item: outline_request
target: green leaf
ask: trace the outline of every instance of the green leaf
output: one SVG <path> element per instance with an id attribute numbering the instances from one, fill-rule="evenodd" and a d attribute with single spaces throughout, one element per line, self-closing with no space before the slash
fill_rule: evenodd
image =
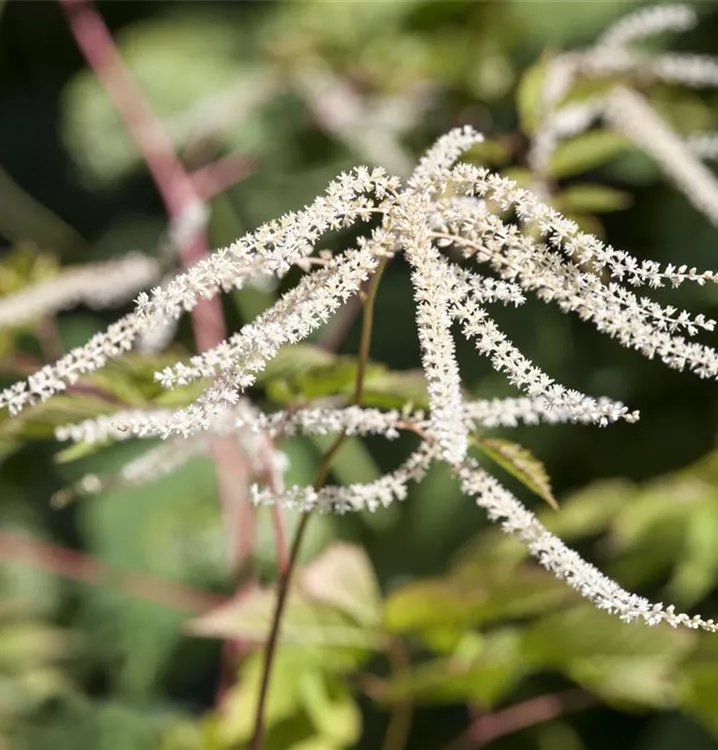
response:
<path id="1" fill-rule="evenodd" d="M 328 396 L 341 396 L 350 400 L 354 391 L 358 364 L 356 356 L 342 356 L 330 353 L 314 345 L 303 344 L 282 348 L 276 357 L 259 376 L 257 382 L 265 386 L 270 399 L 281 404 L 297 404 Z M 369 362 L 365 370 L 363 405 L 384 408 L 400 408 L 410 402 L 417 408 L 425 408 L 428 403 L 425 378 L 421 370 L 397 371 L 391 370 L 381 363 Z"/>
<path id="2" fill-rule="evenodd" d="M 565 213 L 570 212 L 605 213 L 623 210 L 630 206 L 633 200 L 630 194 L 603 185 L 590 183 L 584 183 L 567 187 L 554 198 L 560 210 Z"/>
<path id="3" fill-rule="evenodd" d="M 526 616 L 551 609 L 571 596 L 570 590 L 552 576 L 532 566 L 523 567 L 483 565 L 465 563 L 447 578 L 418 581 L 407 585 L 391 593 L 385 601 L 384 624 L 389 631 L 398 633 L 441 630 L 449 621 L 453 628 L 462 629 L 483 623 Z"/>
<path id="4" fill-rule="evenodd" d="M 480 449 L 528 488 L 544 500 L 555 509 L 558 509 L 558 504 L 552 493 L 549 477 L 543 464 L 537 459 L 523 446 L 501 438 L 493 438 L 475 437 L 476 444 Z"/>
<path id="5" fill-rule="evenodd" d="M 649 627 L 636 623 L 624 623 L 614 616 L 601 611 L 590 605 L 581 605 L 570 610 L 553 613 L 535 623 L 526 633 L 523 640 L 522 652 L 525 659 L 537 665 L 546 666 L 565 667 L 578 659 L 604 657 L 619 657 L 652 659 L 670 657 L 676 659 L 684 655 L 696 639 L 695 633 L 687 630 L 675 630 L 668 627 Z"/>
<path id="6" fill-rule="evenodd" d="M 360 625 L 371 628 L 378 627 L 381 616 L 381 594 L 369 558 L 360 547 L 341 542 L 336 542 L 323 551 L 321 555 L 303 569 L 298 578 L 298 584 L 302 591 L 315 601 L 327 604 L 348 615 Z"/>
<path id="7" fill-rule="evenodd" d="M 355 652 L 374 649 L 378 646 L 379 633 L 360 626 L 339 608 L 318 603 L 302 592 L 296 590 L 288 595 L 279 640 L 281 644 L 300 648 L 306 651 L 315 651 L 328 648 Z M 241 597 L 236 598 L 193 620 L 188 627 L 188 631 L 197 636 L 216 638 L 241 638 L 258 643 L 264 643 L 268 636 L 276 602 L 276 592 L 274 588 L 262 589 L 256 588 Z"/>
<path id="8" fill-rule="evenodd" d="M 548 67 L 552 59 L 552 55 L 544 54 L 539 60 L 528 68 L 522 76 L 517 91 L 517 106 L 521 128 L 526 134 L 532 134 L 543 116 L 542 109 L 543 88 Z"/>
<path id="9" fill-rule="evenodd" d="M 606 164 L 628 148 L 629 142 L 624 136 L 608 130 L 593 130 L 577 136 L 559 145 L 551 159 L 549 173 L 552 178 L 559 179 L 586 172 Z"/>
<path id="10" fill-rule="evenodd" d="M 718 657 L 714 654 L 703 654 L 699 652 L 689 660 L 682 670 L 683 678 L 680 706 L 698 719 L 714 736 L 718 737 L 718 714 L 715 709 L 718 704 Z"/>
<path id="11" fill-rule="evenodd" d="M 208 107 L 217 111 L 216 97 L 224 97 L 226 109 L 231 101 L 237 112 L 233 122 L 220 114 L 220 121 L 225 124 L 212 130 L 225 147 L 240 143 L 248 151 L 256 154 L 265 141 L 257 111 L 268 92 L 273 91 L 275 85 L 266 71 L 245 65 L 239 53 L 243 30 L 228 18 L 221 19 L 205 13 L 184 9 L 179 14 L 127 26 L 117 35 L 117 43 L 135 81 L 148 100 L 151 108 L 163 122 L 175 145 L 181 146 L 192 141 L 206 120 Z M 108 185 L 125 177 L 143 162 L 132 137 L 93 71 L 85 68 L 73 77 L 63 91 L 61 102 L 61 127 L 63 139 L 88 182 L 97 185 Z M 210 103 L 197 109 L 197 102 Z"/>
<path id="12" fill-rule="evenodd" d="M 573 680 L 617 707 L 638 706 L 666 707 L 674 704 L 677 696 L 677 677 L 681 662 L 697 640 L 696 634 L 686 630 L 675 630 L 665 626 L 649 628 L 639 623 L 626 623 L 589 605 L 582 605 L 574 609 L 550 615 L 539 621 L 526 632 L 523 638 L 522 654 L 526 662 L 537 669 L 550 666 L 561 670 Z"/>
<path id="13" fill-rule="evenodd" d="M 210 461 L 194 460 L 150 485 L 136 487 L 129 491 L 105 492 L 78 506 L 80 526 L 90 552 L 112 568 L 126 569 L 199 587 L 215 586 L 225 580 L 226 563 L 216 495 L 216 474 Z M 181 635 L 186 613 L 158 603 L 140 600 L 108 587 L 85 588 L 83 627 L 94 646 L 112 664 L 111 675 L 119 689 L 127 695 L 144 697 L 156 684 Z M 103 474 L 103 468 L 113 459 L 113 453 L 91 458 L 89 469 Z M 117 449 L 128 450 L 133 446 L 123 445 Z"/>
<path id="14" fill-rule="evenodd" d="M 217 729 L 223 747 L 250 739 L 252 733 L 263 669 L 262 653 L 258 652 L 248 656 L 244 661 L 241 668 L 238 681 L 224 701 L 219 724 Z M 302 676 L 309 670 L 316 671 L 316 664 L 307 661 L 306 655 L 301 650 L 279 648 L 276 653 L 273 666 L 273 678 L 270 682 L 265 711 L 265 723 L 268 729 L 290 718 L 301 711 L 301 698 L 300 687 Z"/>
<path id="15" fill-rule="evenodd" d="M 378 479 L 381 473 L 371 453 L 362 439 L 353 436 L 345 439 L 333 460 L 331 470 L 332 474 L 341 484 L 346 485 L 369 482 Z M 336 439 L 336 435 L 312 435 L 307 437 L 319 450 L 322 455 Z"/>
<path id="16" fill-rule="evenodd" d="M 328 675 L 317 670 L 305 670 L 299 679 L 301 699 L 304 707 L 319 733 L 333 744 L 340 747 L 353 745 L 359 739 L 361 726 L 361 715 L 345 682 L 333 675 Z"/>
<path id="17" fill-rule="evenodd" d="M 714 502 L 699 505 L 693 512 L 688 515 L 685 540 L 682 552 L 679 556 L 674 573 L 667 588 L 671 601 L 683 607 L 692 606 L 705 597 L 718 583 L 718 509 Z"/>
<path id="18" fill-rule="evenodd" d="M 52 399 L 35 405 L 12 417 L 5 412 L 0 415 L 0 439 L 15 441 L 20 440 L 53 438 L 55 427 L 111 413 L 116 410 L 117 406 L 106 400 L 88 395 L 72 395 L 60 394 Z"/>
<path id="19" fill-rule="evenodd" d="M 406 672 L 393 676 L 377 688 L 372 697 L 382 702 L 394 703 L 411 699 L 427 704 L 449 704 L 463 702 L 478 703 L 483 706 L 490 707 L 502 699 L 524 674 L 519 651 L 519 637 L 514 631 L 502 630 L 486 637 L 484 647 L 478 655 L 467 655 L 457 654 L 450 658 L 434 659 L 412 667 Z"/>

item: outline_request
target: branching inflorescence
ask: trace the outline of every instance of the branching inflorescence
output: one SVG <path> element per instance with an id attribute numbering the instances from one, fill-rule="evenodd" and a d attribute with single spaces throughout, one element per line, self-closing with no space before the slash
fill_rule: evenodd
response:
<path id="1" fill-rule="evenodd" d="M 597 605 L 625 619 L 718 631 L 714 621 L 679 614 L 624 591 L 547 531 L 531 513 L 468 454 L 474 428 L 564 422 L 604 425 L 621 420 L 632 422 L 639 416 L 621 403 L 580 393 L 554 381 L 515 347 L 491 317 L 486 307 L 499 303 L 519 307 L 528 293 L 579 316 L 627 347 L 704 378 L 718 378 L 718 351 L 689 339 L 701 330 L 712 330 L 715 322 L 661 305 L 640 293 L 642 288 L 717 281 L 713 272 L 641 261 L 580 231 L 577 225 L 504 176 L 455 160 L 483 138 L 469 127 L 450 131 L 425 155 L 405 187 L 382 170 L 359 168 L 340 176 L 310 207 L 264 226 L 137 299 L 135 310 L 81 347 L 0 394 L 0 405 L 16 413 L 48 398 L 127 351 L 140 336 L 194 308 L 198 301 L 244 285 L 259 275 L 284 276 L 292 266 L 308 270 L 299 282 L 266 311 L 214 348 L 155 374 L 166 389 L 208 379 L 200 396 L 184 408 L 124 412 L 57 429 L 58 439 L 94 442 L 137 436 L 164 438 L 167 442 L 126 468 L 123 479 L 128 483 L 175 467 L 177 457 L 205 452 L 214 438 L 234 435 L 249 459 L 262 450 L 256 441 L 296 434 L 383 435 L 391 440 L 407 429 L 419 437 L 419 448 L 396 470 L 367 485 L 309 487 L 253 486 L 253 501 L 298 509 L 342 512 L 382 507 L 406 497 L 409 483 L 419 481 L 433 461 L 445 461 L 467 493 L 510 533 L 518 536 L 541 564 Z M 281 347 L 301 341 L 323 324 L 373 275 L 379 264 L 402 252 L 410 265 L 422 362 L 428 387 L 429 413 L 373 410 L 356 405 L 314 406 L 263 414 L 241 396 Z M 454 323 L 491 365 L 523 394 L 520 398 L 475 401 L 464 398 L 451 328 Z M 311 267 L 305 262 L 316 250 L 324 232 L 377 216 L 380 223 L 353 247 Z M 602 43 L 613 48 L 632 31 L 629 26 Z"/>
<path id="2" fill-rule="evenodd" d="M 695 133 L 685 138 L 679 135 L 652 105 L 644 93 L 656 84 L 677 85 L 693 89 L 718 88 L 718 58 L 686 53 L 653 53 L 640 49 L 640 44 L 648 38 L 666 32 L 682 32 L 697 25 L 696 12 L 688 6 L 667 4 L 638 9 L 611 27 L 588 49 L 560 54 L 548 63 L 541 90 L 539 120 L 529 148 L 528 159 L 534 180 L 534 189 L 542 195 L 546 193 L 551 159 L 561 142 L 584 132 L 601 120 L 655 160 L 665 173 L 687 197 L 714 225 L 718 224 L 718 182 L 702 161 L 716 158 L 716 133 Z M 573 93 L 580 82 L 592 81 L 594 90 L 590 95 Z"/>

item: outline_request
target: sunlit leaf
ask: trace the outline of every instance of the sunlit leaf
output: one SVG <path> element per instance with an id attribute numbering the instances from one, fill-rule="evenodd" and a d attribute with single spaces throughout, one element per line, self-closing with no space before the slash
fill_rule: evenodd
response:
<path id="1" fill-rule="evenodd" d="M 513 631 L 500 631 L 489 636 L 481 653 L 476 656 L 464 656 L 460 654 L 450 658 L 433 659 L 413 667 L 407 672 L 393 676 L 377 687 L 372 697 L 383 702 L 391 703 L 411 699 L 420 701 L 425 704 L 449 704 L 461 702 L 477 703 L 489 708 L 502 698 L 523 675 L 524 671 L 518 651 L 518 638 Z"/>
<path id="2" fill-rule="evenodd" d="M 527 69 L 521 78 L 517 91 L 517 98 L 516 102 L 522 130 L 528 134 L 532 133 L 543 117 L 543 110 L 542 106 L 544 85 L 547 69 L 551 60 L 550 56 L 545 54 L 542 58 Z"/>
<path id="3" fill-rule="evenodd" d="M 544 465 L 525 448 L 519 444 L 500 438 L 489 438 L 478 436 L 474 442 L 480 449 L 528 488 L 557 510 L 559 505 L 553 495 L 549 478 Z"/>
<path id="4" fill-rule="evenodd" d="M 592 170 L 609 162 L 625 150 L 630 144 L 624 136 L 608 130 L 593 130 L 577 136 L 560 144 L 551 158 L 549 173 L 555 179 L 564 178 Z"/>
<path id="5" fill-rule="evenodd" d="M 448 624 L 455 628 L 464 628 L 481 623 L 507 618 L 512 619 L 551 609 L 571 595 L 566 587 L 544 572 L 529 566 L 516 569 L 512 566 L 503 568 L 465 563 L 448 577 L 414 582 L 392 592 L 385 601 L 384 623 L 388 630 L 399 633 L 437 628 L 441 629 Z"/>
<path id="6" fill-rule="evenodd" d="M 300 571 L 297 581 L 302 591 L 316 601 L 330 605 L 353 618 L 358 624 L 372 628 L 378 627 L 381 615 L 381 596 L 371 563 L 365 552 L 359 547 L 345 543 L 338 542 L 325 549 L 320 556 Z"/>
<path id="7" fill-rule="evenodd" d="M 378 633 L 362 627 L 352 618 L 348 617 L 338 608 L 314 602 L 297 590 L 288 594 L 279 640 L 282 645 L 311 649 L 331 648 L 361 650 L 375 648 L 378 642 Z M 276 592 L 272 589 L 261 589 L 257 588 L 192 621 L 187 630 L 195 635 L 216 638 L 242 638 L 260 644 L 265 642 L 269 634 L 276 601 Z"/>
<path id="8" fill-rule="evenodd" d="M 631 205 L 632 199 L 629 194 L 604 185 L 589 183 L 582 183 L 569 186 L 560 192 L 555 198 L 560 208 L 569 213 L 577 212 L 604 213 L 623 210 Z"/>

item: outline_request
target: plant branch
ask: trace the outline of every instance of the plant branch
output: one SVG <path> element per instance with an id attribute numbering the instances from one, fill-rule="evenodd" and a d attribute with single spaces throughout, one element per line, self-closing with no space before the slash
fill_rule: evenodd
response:
<path id="1" fill-rule="evenodd" d="M 7 531 L 0 531 L 0 560 L 27 564 L 51 574 L 97 586 L 108 585 L 136 598 L 160 604 L 167 607 L 197 615 L 204 614 L 227 601 L 222 596 L 198 590 L 170 581 L 134 571 L 122 571 L 80 552 Z"/>
<path id="2" fill-rule="evenodd" d="M 131 133 L 148 167 L 172 222 L 178 228 L 193 209 L 202 206 L 203 201 L 192 178 L 175 155 L 171 139 L 155 115 L 124 61 L 104 21 L 91 0 L 59 0 L 79 48 Z M 237 573 L 245 561 L 251 559 L 254 546 L 254 512 L 242 489 L 243 482 L 236 482 L 237 467 L 248 469 L 235 445 L 218 439 L 213 445 L 225 531 L 229 540 L 228 555 L 230 567 Z M 202 300 L 191 313 L 191 321 L 196 346 L 199 351 L 210 349 L 226 338 L 227 333 L 220 298 L 216 297 L 210 300 Z M 209 248 L 202 221 L 185 232 L 177 231 L 180 261 L 186 269 L 208 254 Z"/>
<path id="3" fill-rule="evenodd" d="M 270 682 L 272 667 L 278 643 L 282 618 L 288 596 L 292 574 L 296 566 L 299 553 L 311 514 L 305 511 L 301 517 L 294 536 L 287 567 L 278 578 L 276 605 L 267 642 L 255 721 L 250 750 L 261 750 L 264 731 L 264 717 Z M 363 299 L 364 318 L 358 360 L 358 366 L 353 403 L 360 405 L 362 401 L 364 377 L 369 355 L 374 316 L 374 305 L 378 286 L 388 261 L 385 256 L 381 261 L 369 284 L 368 289 Z M 317 491 L 323 487 L 328 477 L 332 461 L 346 439 L 346 435 L 340 435 L 326 452 L 318 468 L 313 485 Z"/>
<path id="4" fill-rule="evenodd" d="M 247 161 L 241 163 L 243 172 L 237 172 L 241 162 L 237 158 L 214 165 L 214 171 L 202 172 L 193 179 L 175 155 L 171 139 L 155 115 L 122 58 L 109 30 L 91 0 L 60 0 L 79 48 L 126 124 L 144 158 L 169 215 L 182 266 L 186 269 L 208 255 L 209 247 L 205 229 L 204 198 L 197 185 L 203 184 L 207 190 L 216 192 L 231 179 L 236 182 L 248 168 Z M 256 541 L 254 509 L 247 498 L 247 481 L 251 468 L 236 444 L 230 439 L 213 440 L 212 453 L 215 461 L 223 527 L 225 532 L 228 563 L 241 588 L 243 584 L 242 578 L 252 573 L 250 567 Z M 201 301 L 191 312 L 191 322 L 196 348 L 200 351 L 211 349 L 226 338 L 227 331 L 220 297 Z M 225 657 L 233 663 L 235 651 L 242 650 L 243 644 L 239 641 L 225 647 Z M 224 677 L 220 677 L 219 695 L 225 694 Z M 229 677 L 232 670 L 224 663 L 223 674 Z M 282 527 L 275 522 L 275 530 Z M 283 537 L 276 542 L 283 544 Z"/>
<path id="5" fill-rule="evenodd" d="M 413 715 L 413 703 L 411 699 L 406 699 L 397 702 L 393 707 L 382 746 L 383 750 L 404 750 L 409 739 Z M 405 644 L 397 637 L 390 642 L 388 651 L 394 675 L 399 676 L 408 669 L 409 661 Z"/>
<path id="6" fill-rule="evenodd" d="M 539 696 L 495 712 L 483 714 L 474 720 L 466 732 L 447 746 L 444 750 L 468 750 L 483 747 L 495 739 L 555 718 L 580 711 L 595 704 L 597 699 L 580 689 L 572 689 L 563 692 Z"/>

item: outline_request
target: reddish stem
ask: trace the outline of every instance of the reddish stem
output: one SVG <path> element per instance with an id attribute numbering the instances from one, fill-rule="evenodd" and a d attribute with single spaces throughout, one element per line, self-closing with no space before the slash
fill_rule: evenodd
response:
<path id="1" fill-rule="evenodd" d="M 597 699 L 580 689 L 573 689 L 558 693 L 539 696 L 495 712 L 482 714 L 475 719 L 465 733 L 445 748 L 445 750 L 468 750 L 483 747 L 495 739 L 550 720 L 562 716 L 577 712 L 595 704 Z"/>
<path id="2" fill-rule="evenodd" d="M 161 124 L 154 115 L 142 92 L 136 85 L 131 73 L 124 63 L 108 29 L 91 0 L 58 0 L 66 13 L 75 39 L 85 58 L 125 122 L 145 160 L 170 215 L 174 217 L 180 214 L 188 202 L 198 199 L 194 187 L 174 153 L 172 143 Z"/>
<path id="3" fill-rule="evenodd" d="M 192 211 L 202 207 L 202 198 L 193 180 L 175 155 L 171 140 L 133 79 L 104 21 L 91 0 L 59 0 L 79 48 L 129 129 L 145 161 L 165 205 L 168 214 L 175 227 L 179 227 Z M 246 497 L 247 462 L 233 441 L 227 439 L 214 441 L 213 452 L 216 463 L 224 526 L 228 541 L 227 549 L 230 566 L 235 575 L 239 575 L 243 565 L 252 558 L 255 542 L 254 511 Z M 212 348 L 226 338 L 227 333 L 220 297 L 200 301 L 193 311 L 191 319 L 196 348 L 201 351 Z M 201 223 L 183 236 L 177 237 L 182 267 L 188 268 L 207 255 L 209 250 L 205 231 Z M 242 473 L 241 481 L 236 481 L 238 471 Z"/>
<path id="4" fill-rule="evenodd" d="M 253 168 L 253 161 L 248 157 L 242 154 L 229 154 L 206 166 L 200 168 L 191 173 L 191 177 L 196 190 L 203 199 L 207 200 L 216 195 L 221 193 L 250 174 Z"/>
<path id="5" fill-rule="evenodd" d="M 222 596 L 190 588 L 178 583 L 134 571 L 122 571 L 77 551 L 6 531 L 0 531 L 0 560 L 25 563 L 51 574 L 94 585 L 109 585 L 134 597 L 197 615 L 203 614 L 226 602 Z"/>
<path id="6" fill-rule="evenodd" d="M 175 155 L 171 140 L 154 114 L 123 60 L 105 23 L 91 0 L 58 0 L 67 16 L 73 34 L 82 53 L 126 124 L 143 156 L 171 219 L 177 224 L 185 212 L 201 204 L 201 199 L 191 178 Z M 234 571 L 253 550 L 253 511 L 243 496 L 243 491 L 229 474 L 228 467 L 242 466 L 239 451 L 228 444 L 223 448 L 215 448 L 220 495 L 223 506 L 223 515 L 228 522 L 227 533 L 231 542 L 228 555 Z M 191 321 L 197 349 L 201 351 L 211 348 L 226 338 L 226 328 L 220 299 L 216 297 L 210 300 L 202 300 L 192 312 Z M 182 240 L 179 250 L 182 267 L 187 268 L 208 254 L 208 245 L 205 232 L 200 229 Z"/>

